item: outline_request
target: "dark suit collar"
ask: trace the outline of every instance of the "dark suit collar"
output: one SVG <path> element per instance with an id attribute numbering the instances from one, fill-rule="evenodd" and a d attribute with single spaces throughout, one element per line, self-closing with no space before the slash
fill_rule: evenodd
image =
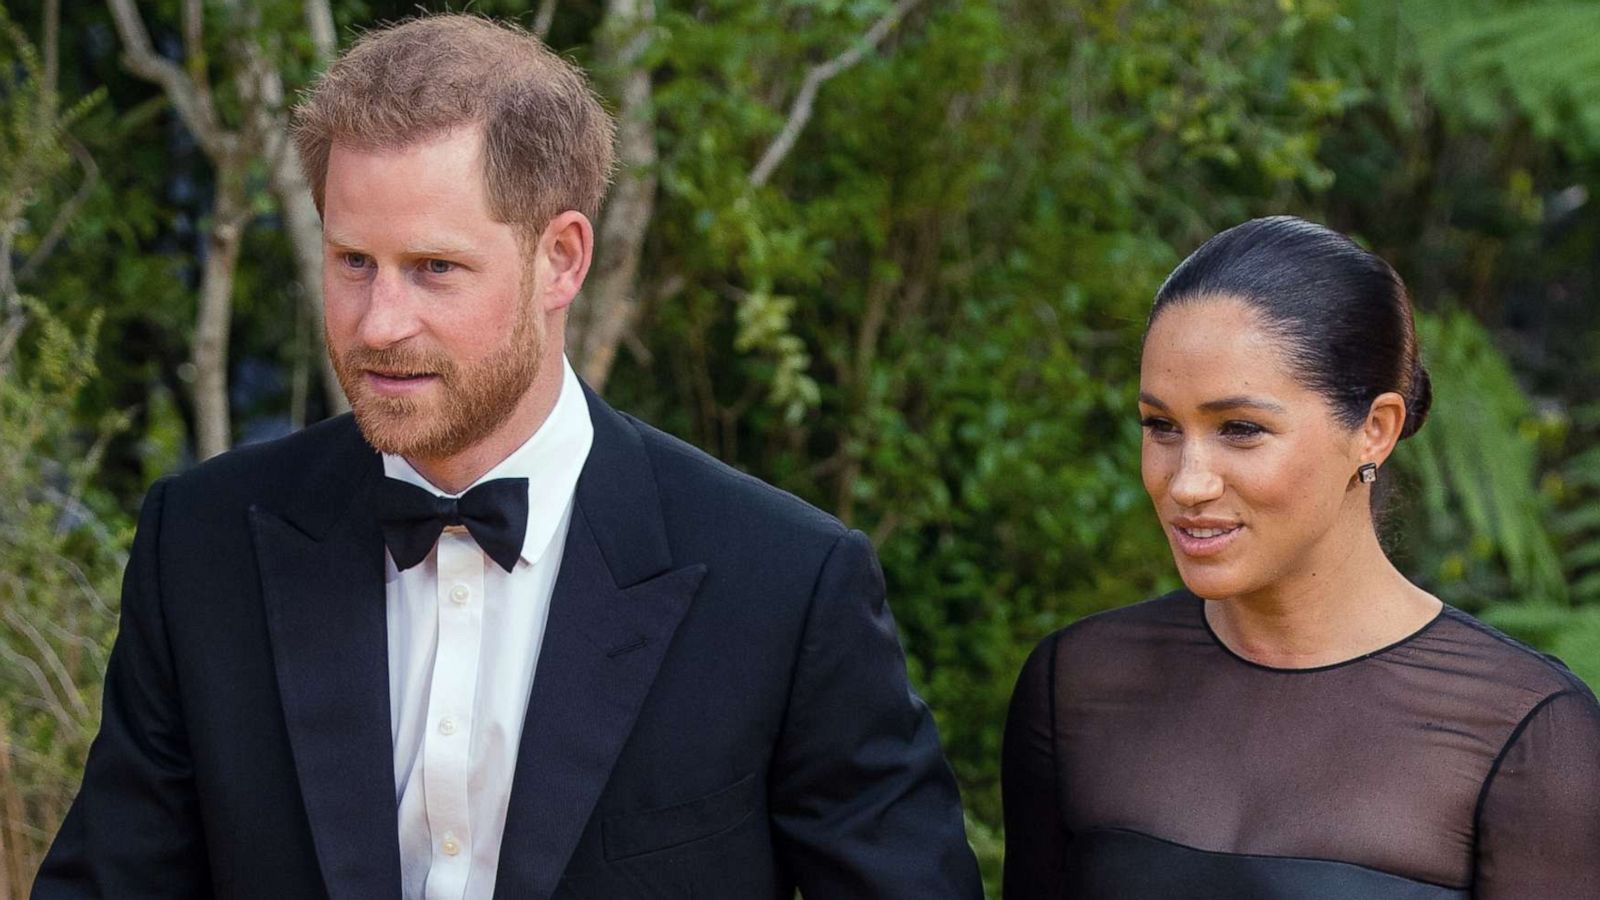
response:
<path id="1" fill-rule="evenodd" d="M 263 600 L 285 722 L 306 813 L 328 894 L 333 900 L 400 897 L 400 866 L 389 698 L 384 552 L 381 534 L 366 497 L 381 472 L 381 459 L 364 441 L 349 416 L 317 426 L 327 444 L 307 433 L 308 448 L 294 462 L 307 466 L 302 489 L 275 508 L 260 504 L 250 508 Z"/>
<path id="2" fill-rule="evenodd" d="M 575 493 L 575 503 L 526 714 L 502 844 L 496 892 L 498 898 L 546 898 L 553 892 L 607 781 L 675 633 L 705 573 L 704 566 L 675 563 L 651 461 L 638 428 L 584 387 L 595 436 Z M 304 489 L 276 509 L 250 510 L 279 685 L 304 800 L 329 894 L 336 898 L 393 897 L 399 893 L 399 854 L 389 697 L 383 545 L 366 496 L 381 473 L 381 458 L 367 445 L 349 417 L 325 424 L 330 442 L 308 466 Z"/>
<path id="3" fill-rule="evenodd" d="M 583 388 L 594 429 L 594 442 L 576 490 L 577 505 L 585 511 L 594 528 L 596 542 L 617 585 L 624 588 L 661 573 L 673 563 L 653 467 L 637 428 L 584 384 Z"/>
<path id="4" fill-rule="evenodd" d="M 595 432 L 590 454 L 577 484 L 574 508 L 528 706 L 501 848 L 495 898 L 547 898 L 553 893 L 589 820 L 676 631 L 705 573 L 704 565 L 674 566 L 653 468 L 638 430 L 585 386 Z"/>
<path id="5" fill-rule="evenodd" d="M 290 440 L 313 439 L 322 431 L 326 444 L 316 448 L 317 455 L 305 461 L 306 469 L 302 489 L 283 500 L 281 506 L 269 504 L 268 508 L 313 540 L 322 541 L 334 526 L 347 515 L 363 508 L 357 501 L 364 499 L 372 479 L 382 476 L 382 458 L 361 434 L 351 414 L 347 413 L 316 425 Z"/>

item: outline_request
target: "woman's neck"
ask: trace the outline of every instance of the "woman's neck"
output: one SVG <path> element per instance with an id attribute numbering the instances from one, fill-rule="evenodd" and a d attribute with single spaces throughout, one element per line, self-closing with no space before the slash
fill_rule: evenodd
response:
<path id="1" fill-rule="evenodd" d="M 1259 664 L 1276 668 L 1314 668 L 1357 658 L 1398 642 L 1423 627 L 1439 613 L 1441 602 L 1408 581 L 1389 561 L 1370 526 L 1341 547 L 1333 547 L 1297 568 L 1295 572 L 1260 589 L 1225 600 L 1207 600 L 1204 615 L 1215 634 L 1234 653 Z"/>

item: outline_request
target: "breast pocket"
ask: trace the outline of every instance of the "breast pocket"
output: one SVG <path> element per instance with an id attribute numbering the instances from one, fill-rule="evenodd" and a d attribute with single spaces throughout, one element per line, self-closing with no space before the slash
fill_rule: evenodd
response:
<path id="1" fill-rule="evenodd" d="M 614 861 L 681 846 L 710 838 L 737 827 L 757 810 L 761 783 L 753 773 L 725 788 L 695 799 L 652 810 L 609 817 L 603 822 L 603 845 L 606 859 Z"/>

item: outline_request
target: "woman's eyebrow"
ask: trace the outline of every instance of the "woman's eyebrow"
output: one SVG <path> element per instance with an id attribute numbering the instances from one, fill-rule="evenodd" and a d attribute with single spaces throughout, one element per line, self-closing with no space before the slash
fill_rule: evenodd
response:
<path id="1" fill-rule="evenodd" d="M 1286 411 L 1282 406 L 1272 401 L 1244 396 L 1231 396 L 1203 402 L 1199 407 L 1203 412 L 1219 412 L 1242 408 L 1259 410 L 1281 414 Z"/>

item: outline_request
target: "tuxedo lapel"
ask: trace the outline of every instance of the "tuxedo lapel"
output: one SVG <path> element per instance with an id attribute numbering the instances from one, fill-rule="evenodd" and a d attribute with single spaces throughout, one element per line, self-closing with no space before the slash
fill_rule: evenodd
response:
<path id="1" fill-rule="evenodd" d="M 292 752 L 324 882 L 333 900 L 400 896 L 400 866 L 390 713 L 383 537 L 365 499 L 380 468 L 379 457 L 356 437 L 345 452 L 332 455 L 308 480 L 308 489 L 281 514 L 253 506 L 251 516 L 273 654 Z"/>
<path id="2" fill-rule="evenodd" d="M 498 866 L 496 900 L 550 897 L 590 817 L 672 639 L 706 570 L 703 565 L 673 568 L 654 478 L 638 434 L 623 418 L 586 391 L 596 436 L 576 489 L 575 504 L 525 719 Z"/>

